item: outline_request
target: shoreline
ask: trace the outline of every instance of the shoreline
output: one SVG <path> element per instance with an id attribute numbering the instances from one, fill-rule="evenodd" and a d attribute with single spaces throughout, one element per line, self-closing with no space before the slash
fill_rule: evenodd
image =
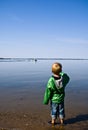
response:
<path id="1" fill-rule="evenodd" d="M 88 128 L 88 109 L 87 100 L 84 102 L 80 102 L 78 101 L 81 100 L 81 94 L 76 101 L 76 97 L 74 98 L 73 99 L 74 94 L 73 93 L 69 100 L 68 97 L 69 96 L 71 95 L 66 96 L 65 107 L 66 118 L 65 119 L 65 125 L 61 127 L 57 119 L 57 123 L 53 129 L 50 123 L 49 125 L 49 121 L 51 120 L 50 114 L 50 110 L 49 105 L 44 105 L 39 102 L 33 103 L 33 100 L 28 104 L 25 100 L 22 104 L 20 100 L 20 104 L 14 107 L 13 105 L 12 109 L 10 106 L 7 106 L 7 108 L 0 110 L 0 130 L 35 130 L 33 129 L 40 130 L 38 129 L 45 130 L 75 130 L 87 130 Z M 85 94 L 84 96 L 85 99 Z M 88 93 L 84 93 L 86 94 Z M 0 105 L 1 107 L 1 103 Z M 86 96 L 87 98 L 87 95 Z M 40 100 L 40 97 L 39 98 Z M 83 100 L 83 97 L 82 98 Z M 17 102 L 18 104 L 18 101 Z"/>
<path id="2" fill-rule="evenodd" d="M 4 94 L 3 98 L 0 98 L 0 130 L 39 130 L 39 129 L 44 130 L 83 130 L 87 130 L 88 128 L 88 94 L 87 87 L 84 87 L 84 89 L 76 88 L 72 88 L 66 90 L 65 103 L 65 112 L 66 116 L 65 120 L 65 124 L 62 128 L 57 119 L 57 123 L 53 129 L 51 125 L 51 124 L 47 123 L 51 121 L 50 111 L 50 107 L 48 103 L 48 105 L 43 105 L 42 101 L 43 99 L 44 90 L 41 89 L 41 91 L 36 91 L 36 92 L 32 90 L 22 91 L 22 94 L 21 92 L 17 93 L 17 91 L 13 94 L 15 95 L 11 95 L 7 98 Z"/>
<path id="3" fill-rule="evenodd" d="M 12 112 L 0 112 L 0 130 L 35 130 L 33 129 L 39 130 L 39 129 L 43 130 L 47 130 L 52 128 L 51 124 L 47 123 L 50 121 L 50 115 L 48 114 L 44 114 L 46 112 L 48 112 L 47 108 L 44 112 L 44 113 L 40 112 L 41 111 L 31 112 L 33 113 L 29 112 L 20 112 L 16 111 Z M 73 113 L 75 113 L 76 112 L 72 112 L 68 115 L 67 116 L 65 120 L 64 130 L 72 130 L 76 129 L 74 130 L 85 130 L 83 129 L 87 130 L 88 126 L 88 114 L 85 113 L 77 115 Z M 56 124 L 54 129 L 53 130 L 56 128 L 59 128 L 61 126 L 58 121 L 57 119 L 57 124 Z M 63 129 L 64 128 L 60 129 L 61 130 L 63 130 Z"/>

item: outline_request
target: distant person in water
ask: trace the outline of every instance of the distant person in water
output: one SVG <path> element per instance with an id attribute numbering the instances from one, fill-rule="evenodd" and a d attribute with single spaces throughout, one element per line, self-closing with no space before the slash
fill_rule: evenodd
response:
<path id="1" fill-rule="evenodd" d="M 43 103 L 47 105 L 49 102 L 50 101 L 51 110 L 51 114 L 52 122 L 51 120 L 52 125 L 54 125 L 57 118 L 58 116 L 59 118 L 59 120 L 62 125 L 64 122 L 65 115 L 64 106 L 65 90 L 65 88 L 68 82 L 69 82 L 69 78 L 68 75 L 62 72 L 62 65 L 59 63 L 54 63 L 52 66 L 52 72 L 53 74 L 48 81 L 47 86 L 45 91 Z"/>

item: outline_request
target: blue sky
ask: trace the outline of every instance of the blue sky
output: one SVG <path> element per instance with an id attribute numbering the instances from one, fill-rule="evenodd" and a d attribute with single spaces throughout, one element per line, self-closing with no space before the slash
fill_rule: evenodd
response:
<path id="1" fill-rule="evenodd" d="M 60 58 L 58 57 L 65 58 L 88 58 L 88 0 L 0 0 L 0 57 L 34 57 L 34 58 L 38 57 L 55 58 L 53 57 Z"/>

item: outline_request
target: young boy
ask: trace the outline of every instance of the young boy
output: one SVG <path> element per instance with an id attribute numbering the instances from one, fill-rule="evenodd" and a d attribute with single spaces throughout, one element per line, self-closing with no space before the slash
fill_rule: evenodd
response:
<path id="1" fill-rule="evenodd" d="M 65 92 L 65 88 L 67 84 L 69 81 L 69 76 L 68 78 L 67 74 L 63 73 L 62 70 L 62 65 L 59 63 L 54 63 L 52 66 L 52 73 L 53 73 L 52 77 L 50 77 L 49 81 L 48 81 L 46 89 L 44 96 L 44 100 L 43 102 L 44 104 L 48 104 L 50 100 L 51 108 L 51 114 L 52 120 L 51 122 L 54 126 L 55 122 L 55 121 L 57 117 L 58 116 L 60 120 L 60 123 L 63 124 L 64 122 L 65 113 L 64 112 L 64 102 Z"/>

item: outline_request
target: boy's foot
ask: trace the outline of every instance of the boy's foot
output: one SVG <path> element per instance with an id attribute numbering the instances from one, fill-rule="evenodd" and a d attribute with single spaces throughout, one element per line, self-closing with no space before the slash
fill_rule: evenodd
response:
<path id="1" fill-rule="evenodd" d="M 52 123 L 52 127 L 56 126 L 55 125 L 55 123 Z"/>
<path id="2" fill-rule="evenodd" d="M 55 121 L 53 124 L 52 121 L 47 122 L 50 124 L 51 124 L 52 127 L 56 126 L 55 125 Z"/>
<path id="3" fill-rule="evenodd" d="M 60 122 L 63 126 L 64 122 L 64 119 L 60 119 Z"/>
<path id="4" fill-rule="evenodd" d="M 55 127 L 55 119 L 52 119 L 51 123 L 53 127 L 54 125 Z"/>
<path id="5" fill-rule="evenodd" d="M 52 122 L 50 123 L 55 124 L 55 119 L 52 119 Z"/>

